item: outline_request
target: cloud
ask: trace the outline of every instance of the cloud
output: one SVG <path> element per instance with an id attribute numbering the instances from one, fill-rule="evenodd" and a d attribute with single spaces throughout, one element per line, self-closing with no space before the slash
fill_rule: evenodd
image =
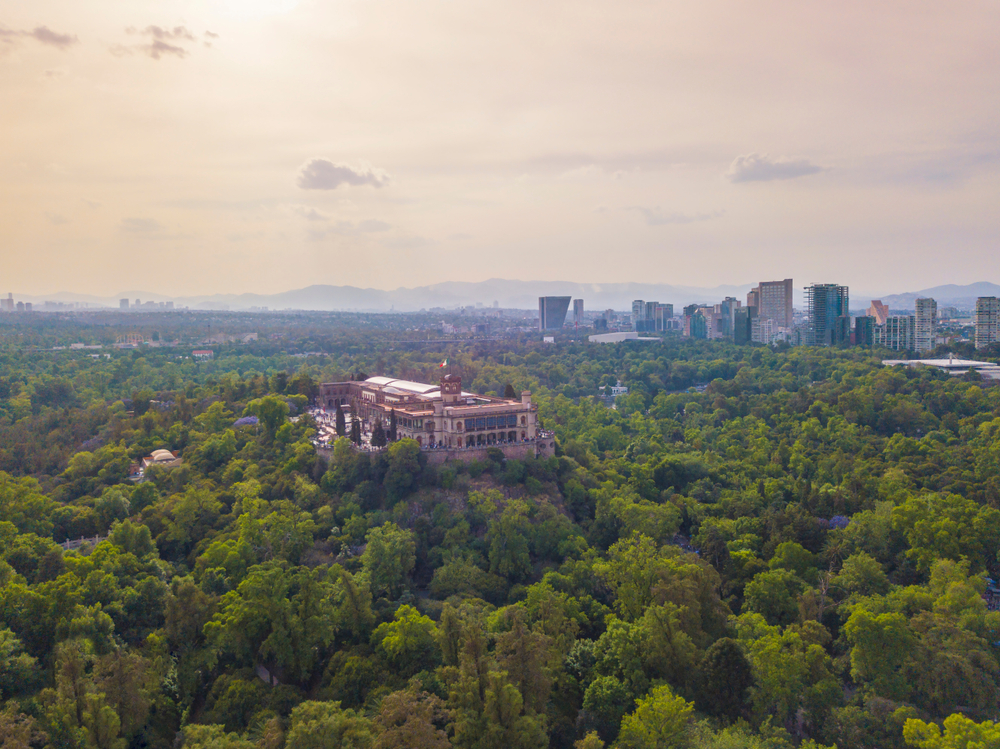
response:
<path id="1" fill-rule="evenodd" d="M 448 240 L 458 241 L 462 241 L 472 239 L 472 235 L 465 233 L 455 233 L 448 236 Z"/>
<path id="2" fill-rule="evenodd" d="M 41 43 L 50 45 L 61 49 L 65 49 L 79 42 L 78 38 L 74 35 L 62 34 L 55 32 L 44 26 L 39 26 L 27 34 Z"/>
<path id="3" fill-rule="evenodd" d="M 138 218 L 131 217 L 122 219 L 121 228 L 126 231 L 138 233 L 148 233 L 157 231 L 162 228 L 160 224 L 156 220 L 147 218 Z"/>
<path id="4" fill-rule="evenodd" d="M 46 212 L 45 215 L 49 222 L 54 225 L 61 225 L 69 223 L 69 220 L 62 215 Z"/>
<path id="5" fill-rule="evenodd" d="M 188 51 L 181 47 L 167 43 L 159 39 L 154 39 L 150 45 L 138 45 L 137 49 L 148 55 L 153 59 L 158 60 L 164 55 L 173 55 L 182 58 L 187 57 Z"/>
<path id="6" fill-rule="evenodd" d="M 207 30 L 204 32 L 204 36 L 212 39 L 216 39 L 219 38 L 219 34 Z"/>
<path id="7" fill-rule="evenodd" d="M 146 55 L 155 60 L 159 60 L 165 55 L 171 55 L 183 59 L 189 54 L 187 50 L 179 46 L 169 44 L 159 39 L 155 39 L 149 44 L 144 44 L 128 46 L 120 45 L 114 45 L 108 49 L 113 55 L 118 56 L 131 55 L 136 52 Z"/>
<path id="8" fill-rule="evenodd" d="M 359 222 L 357 225 L 358 230 L 362 232 L 379 232 L 386 231 L 392 228 L 392 225 L 388 223 L 374 219 L 370 219 Z"/>
<path id="9" fill-rule="evenodd" d="M 131 34 L 136 34 L 147 35 L 159 40 L 183 40 L 194 41 L 195 37 L 193 33 L 184 26 L 178 26 L 171 29 L 166 29 L 155 25 L 151 25 L 140 31 L 133 27 L 126 28 L 126 33 Z"/>
<path id="10" fill-rule="evenodd" d="M 155 60 L 159 60 L 166 56 L 172 56 L 182 59 L 188 56 L 189 52 L 181 43 L 186 42 L 196 42 L 196 36 L 192 31 L 183 26 L 178 26 L 171 28 L 165 28 L 154 25 L 150 25 L 140 30 L 134 27 L 127 27 L 125 31 L 130 35 L 150 36 L 150 42 L 146 44 L 124 45 L 114 45 L 108 50 L 116 56 L 130 55 L 136 52 L 146 55 Z M 217 36 L 206 31 L 206 35 Z"/>
<path id="11" fill-rule="evenodd" d="M 366 166 L 356 169 L 346 165 L 336 164 L 326 159 L 314 158 L 301 168 L 296 184 L 302 189 L 332 190 L 343 184 L 354 186 L 370 185 L 377 188 L 382 187 L 388 180 L 387 176 L 383 173 Z"/>
<path id="12" fill-rule="evenodd" d="M 764 181 L 792 179 L 817 173 L 823 171 L 823 167 L 818 166 L 805 160 L 795 160 L 784 158 L 772 158 L 765 154 L 752 153 L 744 156 L 739 156 L 734 160 L 725 176 L 733 183 L 756 181 Z"/>
<path id="13" fill-rule="evenodd" d="M 29 31 L 21 31 L 0 29 L 0 40 L 12 44 L 16 38 L 21 37 L 31 38 L 43 44 L 49 45 L 64 50 L 79 42 L 78 37 L 74 35 L 58 33 L 45 26 L 39 26 Z"/>
<path id="14" fill-rule="evenodd" d="M 674 224 L 687 224 L 714 219 L 724 215 L 724 211 L 718 211 L 707 213 L 688 214 L 675 212 L 664 213 L 658 208 L 649 208 L 638 206 L 628 208 L 639 212 L 644 216 L 646 224 L 650 226 L 658 226 Z"/>

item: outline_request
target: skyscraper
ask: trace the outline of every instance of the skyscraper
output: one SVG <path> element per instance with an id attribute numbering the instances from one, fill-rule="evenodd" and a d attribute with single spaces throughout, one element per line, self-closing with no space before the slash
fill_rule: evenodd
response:
<path id="1" fill-rule="evenodd" d="M 644 319 L 645 309 L 645 302 L 642 300 L 634 300 L 632 304 L 632 321 L 634 325 L 637 320 Z"/>
<path id="2" fill-rule="evenodd" d="M 580 299 L 575 299 L 573 302 L 573 314 L 574 324 L 578 327 L 583 325 L 584 309 L 584 300 Z"/>
<path id="3" fill-rule="evenodd" d="M 539 331 L 558 330 L 563 327 L 571 300 L 570 296 L 548 297 L 539 297 Z"/>
<path id="4" fill-rule="evenodd" d="M 755 328 L 754 324 L 754 319 L 757 315 L 757 307 L 751 306 L 739 308 L 735 309 L 733 336 L 734 343 L 741 345 L 745 345 L 751 343 L 752 339 L 752 333 Z"/>
<path id="5" fill-rule="evenodd" d="M 915 346 L 915 329 L 916 325 L 915 316 L 891 315 L 886 318 L 885 324 L 876 325 L 874 331 L 875 345 L 894 350 L 900 351 L 913 350 Z"/>
<path id="6" fill-rule="evenodd" d="M 663 332 L 667 330 L 673 317 L 673 304 L 658 304 L 654 316 L 654 330 L 658 332 Z"/>
<path id="7" fill-rule="evenodd" d="M 753 323 L 752 337 L 755 342 L 770 343 L 778 331 L 788 332 L 793 324 L 793 279 L 786 279 L 782 281 L 761 282 L 747 294 L 747 306 L 756 308 L 756 315 L 752 317 Z"/>
<path id="8" fill-rule="evenodd" d="M 748 295 L 748 306 L 753 295 L 756 299 L 758 308 L 757 314 L 759 318 L 773 320 L 779 328 L 791 328 L 793 319 L 793 279 L 788 278 L 781 281 L 761 282 Z"/>
<path id="9" fill-rule="evenodd" d="M 807 326 L 804 339 L 805 345 L 820 346 L 829 346 L 849 342 L 850 337 L 849 294 L 848 287 L 835 284 L 813 284 L 805 288 L 807 308 Z"/>
<path id="10" fill-rule="evenodd" d="M 858 346 L 873 346 L 875 341 L 875 318 L 872 316 L 860 316 L 855 318 L 855 334 L 854 343 Z"/>
<path id="11" fill-rule="evenodd" d="M 937 304 L 935 300 L 930 298 L 917 298 L 915 304 L 916 308 L 915 321 L 915 349 L 919 352 L 924 352 L 932 350 L 936 344 L 937 314 Z"/>
<path id="12" fill-rule="evenodd" d="M 976 304 L 975 317 L 975 345 L 977 349 L 984 348 L 1000 340 L 1000 331 L 997 330 L 1000 323 L 1000 300 L 996 297 L 979 297 Z"/>

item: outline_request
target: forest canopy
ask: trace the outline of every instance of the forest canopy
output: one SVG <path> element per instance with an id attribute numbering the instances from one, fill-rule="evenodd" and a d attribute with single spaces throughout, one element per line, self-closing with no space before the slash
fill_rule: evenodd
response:
<path id="1" fill-rule="evenodd" d="M 101 355 L 7 347 L 0 351 L 0 736 L 7 747 L 279 749 L 358 747 L 560 748 L 643 747 L 903 749 L 1000 745 L 1000 589 L 1000 388 L 922 368 L 883 368 L 876 353 L 854 349 L 774 349 L 692 341 L 606 346 L 487 341 L 448 348 L 410 347 L 348 330 L 309 334 L 307 356 L 272 345 L 219 347 L 212 361 L 197 361 L 164 347 Z M 543 426 L 556 434 L 556 456 L 511 460 L 496 449 L 479 460 L 432 465 L 415 441 L 400 440 L 379 451 L 358 451 L 346 438 L 318 451 L 310 405 L 320 384 L 367 372 L 433 382 L 445 357 L 472 392 L 531 391 Z M 175 452 L 182 465 L 150 469 L 136 482 L 132 466 L 158 448 Z M 614 400 L 602 396 L 601 387 L 621 381 L 630 391 Z"/>

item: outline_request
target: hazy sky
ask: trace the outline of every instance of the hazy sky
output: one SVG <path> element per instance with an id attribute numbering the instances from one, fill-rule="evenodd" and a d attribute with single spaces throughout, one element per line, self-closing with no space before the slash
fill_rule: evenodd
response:
<path id="1" fill-rule="evenodd" d="M 947 282 L 1000 281 L 1000 10 L 997 1 L 644 2 L 433 0 L 159 0 L 36 0 L 3 4 L 0 29 L 0 289 L 35 294 L 67 290 L 107 295 L 130 288 L 175 295 L 217 292 L 274 292 L 322 282 L 388 288 L 494 277 L 598 282 L 631 280 L 707 286 L 793 276 L 798 287 L 812 281 L 848 283 L 860 291 L 903 292 Z"/>

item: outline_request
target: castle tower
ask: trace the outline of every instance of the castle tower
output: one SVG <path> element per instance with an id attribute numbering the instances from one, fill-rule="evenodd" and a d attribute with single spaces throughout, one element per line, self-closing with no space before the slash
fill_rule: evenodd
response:
<path id="1" fill-rule="evenodd" d="M 442 397 L 442 401 L 446 404 L 456 403 L 460 400 L 462 391 L 461 382 L 461 377 L 453 374 L 447 374 L 442 377 L 440 381 L 440 389 Z"/>

